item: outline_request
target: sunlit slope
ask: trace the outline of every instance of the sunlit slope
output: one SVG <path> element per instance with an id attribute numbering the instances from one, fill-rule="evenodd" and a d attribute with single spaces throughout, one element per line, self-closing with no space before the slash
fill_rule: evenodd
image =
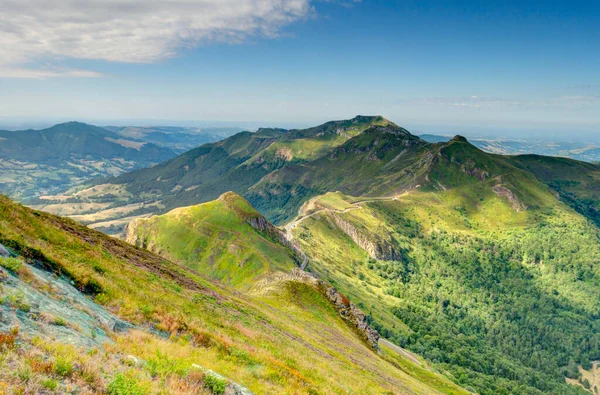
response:
<path id="1" fill-rule="evenodd" d="M 8 347 L 3 355 L 9 363 L 0 365 L 0 380 L 9 392 L 25 386 L 55 386 L 62 392 L 70 382 L 99 391 L 113 392 L 127 387 L 131 393 L 219 393 L 215 379 L 208 380 L 198 369 L 211 369 L 256 393 L 396 393 L 405 394 L 465 393 L 442 376 L 432 373 L 410 360 L 388 352 L 381 355 L 370 349 L 312 284 L 292 278 L 284 279 L 267 292 L 256 292 L 245 296 L 209 282 L 196 271 L 82 226 L 73 221 L 30 210 L 0 197 L 0 241 L 28 265 L 32 263 L 67 279 L 100 306 L 134 326 L 124 332 L 106 331 L 114 341 L 98 353 L 61 344 L 61 337 L 48 338 L 41 332 L 37 340 L 19 333 L 16 346 L 3 339 L 1 347 Z M 23 308 L 28 302 L 24 296 L 16 305 L 3 288 L 3 301 L 21 317 L 28 317 L 36 311 Z M 72 330 L 82 330 L 69 322 L 67 317 L 54 317 L 54 325 L 69 325 Z M 41 356 L 46 365 L 34 364 L 28 349 Z M 24 281 L 32 281 L 26 270 L 15 273 Z M 13 369 L 17 365 L 29 370 L 26 376 Z M 33 281 L 31 287 L 48 286 Z"/>
<path id="2" fill-rule="evenodd" d="M 548 188 L 533 177 L 501 161 L 461 163 L 457 154 L 442 166 L 433 165 L 430 177 L 436 183 L 400 196 L 383 199 L 354 198 L 337 194 L 326 194 L 303 207 L 313 213 L 298 222 L 291 232 L 311 259 L 309 269 L 326 278 L 369 313 L 373 324 L 383 336 L 402 346 L 418 353 L 452 373 L 461 385 L 483 394 L 582 393 L 580 389 L 565 384 L 565 370 L 570 358 L 581 364 L 600 357 L 600 331 L 596 318 L 600 312 L 600 246 L 597 228 L 558 200 Z M 467 176 L 446 174 L 453 166 L 463 168 Z M 472 176 L 483 181 L 468 182 Z"/>
<path id="3" fill-rule="evenodd" d="M 242 132 L 216 143 L 206 144 L 153 167 L 125 174 L 119 177 L 100 179 L 82 191 L 78 190 L 69 191 L 60 203 L 110 203 L 110 210 L 94 210 L 87 206 L 73 215 L 93 214 L 79 221 L 115 234 L 122 229 L 122 222 L 128 222 L 137 217 L 151 213 L 163 213 L 174 208 L 195 205 L 216 199 L 225 192 L 231 191 L 244 195 L 250 187 L 275 170 L 312 161 L 324 156 L 343 143 L 375 125 L 394 125 L 381 116 L 358 116 L 349 120 L 333 121 L 308 129 L 289 130 L 277 129 L 259 129 L 256 133 Z M 105 185 L 124 190 L 120 195 L 107 194 L 96 190 Z M 85 200 L 81 198 L 82 193 L 86 195 Z M 102 213 L 102 219 L 96 219 Z"/>
<path id="4" fill-rule="evenodd" d="M 195 206 L 179 208 L 165 214 L 144 219 L 138 219 L 129 224 L 126 231 L 125 240 L 135 245 L 146 248 L 173 261 L 181 263 L 214 279 L 239 288 L 248 288 L 259 278 L 275 271 L 290 271 L 301 259 L 284 245 L 285 239 L 282 232 L 275 228 L 244 199 L 233 192 L 228 192 L 214 201 Z"/>

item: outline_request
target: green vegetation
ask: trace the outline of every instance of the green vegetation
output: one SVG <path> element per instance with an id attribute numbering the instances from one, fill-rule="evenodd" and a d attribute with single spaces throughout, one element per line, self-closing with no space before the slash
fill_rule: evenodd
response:
<path id="1" fill-rule="evenodd" d="M 214 201 L 196 206 L 176 209 L 166 214 L 145 219 L 138 219 L 129 224 L 126 240 L 131 243 L 157 253 L 175 262 L 179 262 L 215 280 L 219 280 L 238 289 L 249 289 L 258 278 L 276 271 L 288 271 L 295 267 L 297 258 L 290 249 L 281 244 L 283 236 L 257 227 L 261 223 L 268 223 L 244 198 L 230 192 Z M 255 228 L 250 224 L 251 220 L 255 223 Z M 271 231 L 275 231 L 271 224 Z"/>
<path id="2" fill-rule="evenodd" d="M 255 133 L 242 132 L 218 142 L 203 145 L 151 168 L 136 171 L 114 178 L 99 179 L 86 190 L 69 191 L 66 201 L 92 204 L 110 203 L 109 207 L 90 209 L 89 205 L 66 215 L 73 216 L 78 220 L 111 231 L 111 225 L 118 231 L 118 223 L 106 221 L 125 219 L 126 224 L 136 215 L 152 213 L 164 213 L 174 208 L 195 205 L 213 200 L 228 191 L 244 194 L 267 175 L 281 168 L 293 167 L 316 160 L 355 136 L 359 136 L 363 131 L 376 125 L 394 125 L 382 117 L 358 116 L 350 120 L 328 122 L 317 127 L 300 130 L 262 129 Z M 108 184 L 115 187 L 124 186 L 128 193 L 116 195 L 89 192 L 95 187 Z M 144 202 L 144 209 L 137 212 L 107 211 Z M 106 212 L 105 218 L 80 218 L 79 214 Z"/>
<path id="3" fill-rule="evenodd" d="M 242 293 L 216 285 L 202 277 L 198 272 L 80 225 L 75 222 L 25 208 L 0 196 L 0 242 L 25 259 L 70 281 L 109 311 L 138 327 L 124 332 L 111 332 L 112 342 L 105 343 L 103 349 L 94 352 L 60 343 L 60 338 L 53 340 L 18 334 L 0 341 L 10 351 L 0 356 L 0 379 L 7 393 L 19 392 L 24 385 L 12 366 L 29 363 L 32 374 L 27 385 L 41 386 L 43 380 L 51 379 L 57 382 L 56 392 L 65 392 L 70 381 L 81 388 L 109 393 L 201 393 L 222 388 L 219 383 L 207 384 L 193 365 L 198 365 L 216 372 L 256 393 L 383 393 L 393 391 L 410 394 L 466 394 L 463 390 L 438 373 L 432 383 L 421 381 L 421 366 L 404 370 L 401 366 L 414 363 L 399 356 L 401 363 L 392 363 L 390 357 L 381 357 L 370 349 L 314 286 L 289 279 L 272 286 L 270 292 Z M 234 195 L 226 195 L 223 226 L 238 225 L 237 231 L 250 232 L 239 218 L 256 219 L 257 214 L 246 201 Z M 275 249 L 269 228 L 263 227 L 255 240 Z M 46 285 L 32 281 L 31 286 L 45 289 Z M 279 262 L 281 270 L 287 270 L 289 263 Z M 67 325 L 64 330 L 77 330 Z"/>
<path id="4" fill-rule="evenodd" d="M 12 272 L 16 272 L 21 268 L 23 263 L 21 259 L 15 258 L 8 258 L 0 257 L 0 266 L 1 266 L 7 269 Z"/>
<path id="5" fill-rule="evenodd" d="M 211 374 L 206 374 L 204 377 L 204 384 L 212 393 L 216 395 L 220 395 L 224 393 L 226 389 L 227 385 L 226 381 L 215 376 Z"/>
<path id="6" fill-rule="evenodd" d="M 594 263 L 600 259 L 599 233 L 597 228 L 559 202 L 540 183 L 503 176 L 503 184 L 519 190 L 520 202 L 530 209 L 518 211 L 506 196 L 497 196 L 486 182 L 471 184 L 443 192 L 414 192 L 398 199 L 363 203 L 360 209 L 326 212 L 303 221 L 293 232 L 312 259 L 310 268 L 329 280 L 368 312 L 373 325 L 386 338 L 425 357 L 439 367 L 452 373 L 459 384 L 483 394 L 579 393 L 577 388 L 565 384 L 569 360 L 585 365 L 600 356 L 600 329 L 596 319 L 600 306 L 600 273 Z M 371 242 L 385 252 L 386 242 L 400 252 L 401 258 L 390 260 L 383 256 L 374 259 L 367 253 Z M 335 195 L 328 194 L 326 205 L 342 207 L 358 199 L 337 197 L 347 202 L 331 203 Z"/>

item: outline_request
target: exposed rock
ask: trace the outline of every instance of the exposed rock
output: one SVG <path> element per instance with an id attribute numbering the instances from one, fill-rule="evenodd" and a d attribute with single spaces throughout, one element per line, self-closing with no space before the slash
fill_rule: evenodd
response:
<path id="1" fill-rule="evenodd" d="M 281 289 L 282 282 L 293 281 L 300 282 L 314 286 L 324 295 L 328 298 L 339 313 L 349 324 L 356 328 L 358 332 L 372 348 L 378 349 L 379 333 L 374 329 L 370 327 L 366 319 L 366 315 L 354 304 L 346 297 L 340 293 L 331 285 L 312 274 L 297 268 L 288 273 L 274 273 L 256 283 L 251 292 L 257 294 L 266 294 Z"/>
<path id="2" fill-rule="evenodd" d="M 0 245 L 0 257 L 2 257 L 6 258 L 10 257 L 10 254 L 8 250 L 1 244 Z"/>
<path id="3" fill-rule="evenodd" d="M 527 210 L 527 206 L 521 202 L 515 194 L 509 189 L 499 184 L 492 187 L 493 190 L 498 196 L 507 198 L 511 204 L 511 207 L 518 212 L 522 211 Z"/>
<path id="4" fill-rule="evenodd" d="M 12 297 L 16 302 L 0 305 L 0 330 L 5 332 L 18 326 L 20 332 L 29 336 L 37 336 L 43 338 L 59 338 L 65 343 L 84 348 L 101 347 L 105 343 L 112 341 L 107 331 L 119 327 L 123 329 L 133 327 L 95 303 L 77 289 L 64 278 L 58 277 L 47 271 L 28 264 L 29 275 L 36 281 L 26 282 L 14 274 L 6 272 L 0 268 L 0 274 L 4 275 L 2 286 L 4 295 Z M 62 325 L 53 324 L 58 318 L 66 324 Z"/>
<path id="5" fill-rule="evenodd" d="M 342 317 L 351 322 L 358 330 L 372 348 L 377 349 L 380 335 L 376 330 L 370 327 L 366 319 L 366 315 L 346 297 L 340 293 L 334 288 L 331 286 L 327 286 L 326 294 L 329 299 L 334 305 Z"/>
<path id="6" fill-rule="evenodd" d="M 382 260 L 401 260 L 403 255 L 389 242 L 379 240 L 375 241 L 371 240 L 353 225 L 349 222 L 342 219 L 336 215 L 331 215 L 336 225 L 373 259 Z"/>
<path id="7" fill-rule="evenodd" d="M 280 158 L 286 161 L 291 161 L 293 158 L 293 154 L 291 149 L 289 148 L 280 148 L 276 150 L 275 156 L 278 158 Z"/>

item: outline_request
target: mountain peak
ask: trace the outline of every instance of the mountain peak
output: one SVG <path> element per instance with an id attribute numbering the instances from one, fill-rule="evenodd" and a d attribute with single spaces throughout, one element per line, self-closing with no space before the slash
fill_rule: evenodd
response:
<path id="1" fill-rule="evenodd" d="M 457 135 L 453 137 L 451 141 L 456 142 L 464 142 L 468 143 L 468 141 L 465 137 L 460 135 Z"/>

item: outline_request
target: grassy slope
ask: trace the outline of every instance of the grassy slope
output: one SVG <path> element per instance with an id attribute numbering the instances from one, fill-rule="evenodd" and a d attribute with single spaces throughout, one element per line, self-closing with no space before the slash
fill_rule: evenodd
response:
<path id="1" fill-rule="evenodd" d="M 304 201 L 311 197 L 336 190 L 357 195 L 367 195 L 380 196 L 388 194 L 392 195 L 417 185 L 429 152 L 425 149 L 426 143 L 399 127 L 394 125 L 372 127 L 354 137 L 332 151 L 328 155 L 311 162 L 296 166 L 289 166 L 271 174 L 252 187 L 246 195 L 253 205 L 271 219 L 279 223 L 291 219 Z"/>
<path id="2" fill-rule="evenodd" d="M 557 192 L 560 198 L 580 213 L 593 220 L 596 224 L 600 225 L 600 166 L 565 158 L 547 157 L 535 155 L 523 155 L 510 158 L 514 163 L 530 172 Z"/>
<path id="3" fill-rule="evenodd" d="M 249 218 L 262 218 L 243 198 L 233 193 L 228 193 L 214 201 L 195 206 L 176 209 L 163 215 L 133 221 L 129 226 L 126 240 L 136 245 L 144 247 L 175 262 L 179 262 L 215 280 L 219 280 L 231 286 L 242 289 L 248 289 L 259 278 L 275 271 L 290 271 L 296 264 L 291 251 L 267 235 L 254 228 L 248 222 Z"/>
<path id="4" fill-rule="evenodd" d="M 26 257 L 37 259 L 53 270 L 71 278 L 78 287 L 85 290 L 99 303 L 122 318 L 143 327 L 151 326 L 171 334 L 170 339 L 163 339 L 142 331 L 113 335 L 116 344 L 108 348 L 109 354 L 100 353 L 95 363 L 104 365 L 104 373 L 98 368 L 93 372 L 98 378 L 94 388 L 104 389 L 123 375 L 152 393 L 194 393 L 183 391 L 199 380 L 193 373 L 192 364 L 197 363 L 217 371 L 258 393 L 380 393 L 388 391 L 399 393 L 463 393 L 440 375 L 430 382 L 420 382 L 428 373 L 412 363 L 408 371 L 385 361 L 389 356 L 379 357 L 366 347 L 315 289 L 308 285 L 289 281 L 275 294 L 252 297 L 232 293 L 205 280 L 197 272 L 170 262 L 150 253 L 81 226 L 74 222 L 24 208 L 0 197 L 0 241 Z M 30 352 L 46 355 L 53 369 L 67 357 L 74 370 L 71 379 L 83 380 L 90 358 L 84 353 L 47 339 L 33 340 L 21 339 L 27 343 L 0 358 L 0 381 L 13 389 L 25 385 L 14 364 L 31 370 L 38 377 L 50 374 L 26 361 Z M 143 368 L 122 362 L 129 353 L 152 363 Z"/>
<path id="5" fill-rule="evenodd" d="M 310 268 L 329 280 L 367 311 L 385 336 L 424 355 L 454 373 L 461 384 L 473 387 L 482 393 L 569 393 L 577 390 L 563 385 L 564 377 L 558 372 L 570 357 L 597 358 L 600 354 L 597 342 L 598 329 L 595 318 L 600 310 L 600 272 L 594 263 L 600 255 L 597 229 L 555 199 L 548 189 L 529 175 L 513 167 L 501 157 L 486 156 L 484 162 L 461 163 L 458 152 L 470 148 L 459 142 L 431 168 L 432 185 L 394 200 L 361 204 L 363 208 L 340 213 L 324 213 L 306 220 L 293 231 L 311 258 Z M 403 253 L 403 260 L 396 262 L 374 260 L 335 225 L 333 214 L 350 223 L 362 234 L 375 240 L 389 234 Z M 496 196 L 491 187 L 500 181 L 530 209 L 517 212 L 508 198 Z M 329 194 L 324 206 L 343 207 L 358 199 Z M 473 169 L 490 171 L 483 182 L 473 181 Z M 453 166 L 466 170 L 458 175 Z M 336 197 L 343 201 L 333 203 Z"/>

